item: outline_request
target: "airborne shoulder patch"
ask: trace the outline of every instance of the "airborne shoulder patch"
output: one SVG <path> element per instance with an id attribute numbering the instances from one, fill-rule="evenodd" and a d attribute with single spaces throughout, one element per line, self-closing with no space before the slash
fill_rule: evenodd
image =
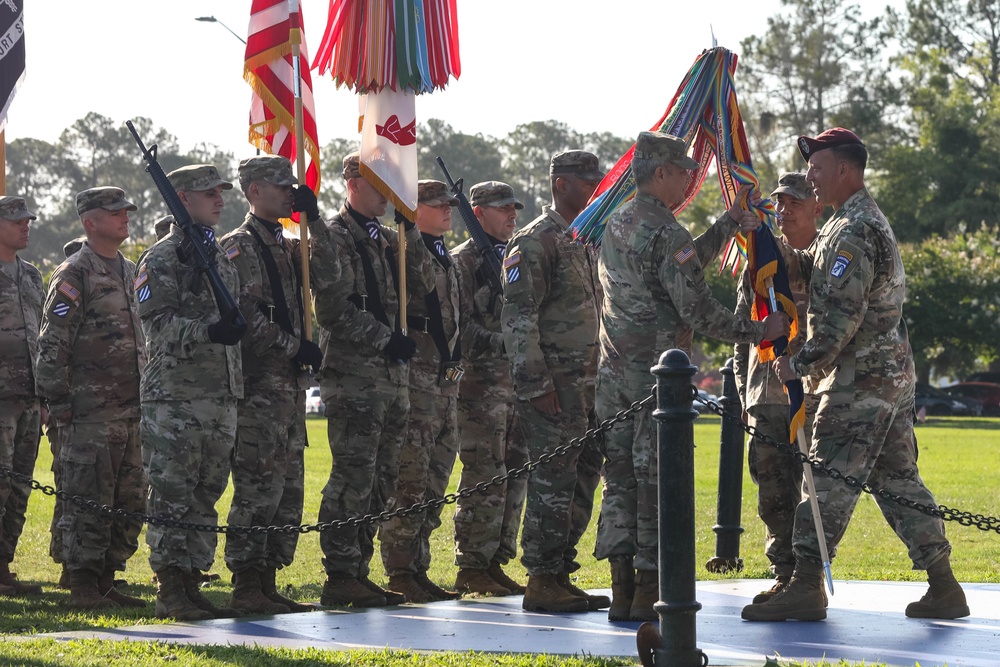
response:
<path id="1" fill-rule="evenodd" d="M 65 280 L 60 282 L 57 291 L 68 297 L 70 299 L 75 302 L 80 298 L 80 292 L 72 284 Z"/>
<path id="2" fill-rule="evenodd" d="M 843 277 L 850 264 L 853 259 L 853 254 L 844 249 L 840 249 L 837 253 L 836 257 L 830 271 L 830 275 L 835 278 L 839 278 Z"/>
<path id="3" fill-rule="evenodd" d="M 681 249 L 674 253 L 673 257 L 679 264 L 684 265 L 695 256 L 695 249 L 691 243 L 686 243 Z"/>

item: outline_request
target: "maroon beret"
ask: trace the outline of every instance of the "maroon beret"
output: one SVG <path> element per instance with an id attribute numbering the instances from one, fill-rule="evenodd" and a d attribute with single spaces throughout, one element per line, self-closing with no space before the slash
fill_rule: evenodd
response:
<path id="1" fill-rule="evenodd" d="M 841 145 L 864 145 L 860 138 L 853 132 L 843 128 L 837 127 L 825 131 L 813 138 L 804 135 L 799 137 L 797 142 L 798 148 L 804 160 L 808 162 L 811 155 L 819 151 Z"/>

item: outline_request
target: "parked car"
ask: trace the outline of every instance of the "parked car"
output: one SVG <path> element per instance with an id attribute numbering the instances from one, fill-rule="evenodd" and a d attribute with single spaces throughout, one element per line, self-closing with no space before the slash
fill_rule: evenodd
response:
<path id="1" fill-rule="evenodd" d="M 1000 416 L 1000 384 L 984 382 L 965 382 L 952 385 L 944 388 L 947 393 L 959 399 L 971 399 L 982 403 L 982 416 Z"/>
<path id="2" fill-rule="evenodd" d="M 311 414 L 324 415 L 326 409 L 320 395 L 320 387 L 310 387 L 307 391 L 305 403 L 305 410 L 306 414 Z"/>
<path id="3" fill-rule="evenodd" d="M 701 414 L 715 414 L 707 405 L 696 400 L 693 404 L 693 407 Z M 717 401 L 719 397 L 699 388 L 698 393 L 699 397 L 704 400 Z"/>
<path id="4" fill-rule="evenodd" d="M 965 381 L 968 382 L 983 382 L 1000 384 L 1000 372 L 976 372 L 967 377 Z"/>
<path id="5" fill-rule="evenodd" d="M 938 416 L 977 416 L 982 413 L 982 405 L 950 394 L 943 390 L 924 383 L 917 382 L 915 390 L 915 407 L 917 411 L 924 409 L 927 415 Z"/>

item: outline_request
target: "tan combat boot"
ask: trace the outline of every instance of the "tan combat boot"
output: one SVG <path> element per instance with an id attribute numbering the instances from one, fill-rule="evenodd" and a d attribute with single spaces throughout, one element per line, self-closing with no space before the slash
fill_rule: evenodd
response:
<path id="1" fill-rule="evenodd" d="M 13 591 L 9 593 L 0 592 L 0 594 L 8 596 L 23 596 L 38 595 L 42 593 L 42 587 L 39 585 L 22 583 L 17 579 L 16 575 L 10 572 L 9 563 L 4 562 L 0 564 L 0 586 L 11 588 Z"/>
<path id="2" fill-rule="evenodd" d="M 146 602 L 139 598 L 126 595 L 118 591 L 115 586 L 114 582 L 115 570 L 109 570 L 102 573 L 97 580 L 97 590 L 101 595 L 123 607 L 136 608 L 141 608 L 146 607 Z"/>
<path id="3" fill-rule="evenodd" d="M 404 595 L 408 602 L 417 603 L 427 603 L 435 601 L 434 596 L 419 584 L 411 573 L 403 573 L 389 576 L 389 588 Z"/>
<path id="4" fill-rule="evenodd" d="M 386 606 L 394 606 L 406 603 L 409 599 L 402 593 L 394 590 L 384 589 L 370 580 L 366 574 L 365 576 L 359 577 L 358 581 L 366 588 L 370 591 L 384 597 Z"/>
<path id="5" fill-rule="evenodd" d="M 750 621 L 782 621 L 786 620 L 817 621 L 825 619 L 827 600 L 823 585 L 823 568 L 821 564 L 798 561 L 788 585 L 766 602 L 747 605 L 742 611 L 742 619 Z"/>
<path id="6" fill-rule="evenodd" d="M 384 595 L 371 590 L 363 584 L 361 580 L 348 576 L 338 576 L 328 575 L 323 587 L 320 600 L 322 606 L 382 607 L 386 605 L 386 599 Z"/>
<path id="7" fill-rule="evenodd" d="M 513 594 L 522 594 L 526 591 L 526 587 L 514 580 L 504 572 L 500 563 L 496 561 L 492 561 L 487 571 L 490 577 L 501 586 L 509 590 Z"/>
<path id="8" fill-rule="evenodd" d="M 488 570 L 480 569 L 463 568 L 458 571 L 454 588 L 458 591 L 490 596 L 508 596 L 513 594 L 512 590 L 502 585 L 489 574 Z"/>
<path id="9" fill-rule="evenodd" d="M 98 589 L 98 578 L 95 572 L 83 570 L 70 570 L 70 596 L 67 606 L 76 609 L 90 610 L 119 608 L 119 604 L 113 600 L 101 594 Z"/>
<path id="10" fill-rule="evenodd" d="M 906 607 L 905 616 L 913 618 L 928 618 L 951 619 L 966 617 L 970 615 L 970 610 L 963 590 L 953 574 L 950 564 L 950 557 L 946 554 L 927 569 L 929 588 L 926 594 L 918 601 L 911 603 Z"/>
<path id="11" fill-rule="evenodd" d="M 260 574 L 261 590 L 264 595 L 271 601 L 284 605 L 289 608 L 291 612 L 307 612 L 316 610 L 313 606 L 297 602 L 281 594 L 278 590 L 276 584 L 276 568 L 268 567 Z"/>
<path id="12" fill-rule="evenodd" d="M 190 573 L 182 573 L 183 585 L 185 594 L 190 601 L 198 608 L 211 614 L 213 618 L 219 619 L 224 618 L 239 618 L 244 616 L 243 612 L 230 607 L 220 607 L 211 602 L 201 591 L 201 584 L 204 580 L 199 571 L 195 570 Z"/>
<path id="13" fill-rule="evenodd" d="M 758 604 L 766 602 L 776 595 L 787 586 L 792 576 L 790 575 L 777 575 L 771 588 L 768 589 L 757 594 L 752 601 L 753 604 Z"/>
<path id="14" fill-rule="evenodd" d="M 177 620 L 188 621 L 207 620 L 213 618 L 212 614 L 196 606 L 186 595 L 184 585 L 184 572 L 176 567 L 169 567 L 156 572 L 157 584 L 157 594 L 155 606 L 155 613 L 157 618 L 172 618 Z"/>
<path id="15" fill-rule="evenodd" d="M 635 589 L 635 573 L 632 557 L 617 559 L 610 562 L 612 585 L 612 599 L 608 613 L 608 621 L 630 621 L 630 612 Z"/>
<path id="16" fill-rule="evenodd" d="M 608 596 L 602 595 L 592 595 L 572 583 L 569 573 L 564 571 L 557 576 L 557 580 L 560 586 L 565 590 L 579 597 L 583 597 L 587 600 L 589 610 L 598 610 L 608 608 L 611 604 L 611 600 Z"/>
<path id="17" fill-rule="evenodd" d="M 258 614 L 269 615 L 289 613 L 290 609 L 286 605 L 274 602 L 265 596 L 262 590 L 260 572 L 252 567 L 234 573 L 233 581 L 234 586 L 230 603 L 230 607 L 249 614 Z"/>
<path id="18" fill-rule="evenodd" d="M 434 597 L 435 601 L 442 601 L 455 600 L 460 598 L 461 594 L 457 592 L 447 590 L 439 586 L 430 580 L 426 572 L 417 572 L 413 577 L 420 586 Z"/>
<path id="19" fill-rule="evenodd" d="M 629 619 L 635 621 L 659 621 L 659 616 L 652 607 L 659 599 L 659 581 L 658 570 L 637 570 L 635 577 L 635 582 L 632 602 L 629 612 Z"/>
<path id="20" fill-rule="evenodd" d="M 558 575 L 548 574 L 529 576 L 528 585 L 522 601 L 522 608 L 527 611 L 556 613 L 571 612 L 583 612 L 589 610 L 588 599 L 573 594 L 566 590 L 559 584 Z"/>

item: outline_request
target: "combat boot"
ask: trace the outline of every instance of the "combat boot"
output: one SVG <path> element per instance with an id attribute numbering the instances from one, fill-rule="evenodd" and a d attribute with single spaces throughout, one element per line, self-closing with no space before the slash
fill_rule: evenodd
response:
<path id="1" fill-rule="evenodd" d="M 10 572 L 9 567 L 9 563 L 4 562 L 0 564 L 0 585 L 13 589 L 13 593 L 4 593 L 0 592 L 0 594 L 11 596 L 16 596 L 37 595 L 42 593 L 42 587 L 39 585 L 22 583 L 17 579 L 16 575 Z"/>
<path id="2" fill-rule="evenodd" d="M 628 619 L 635 621 L 659 621 L 659 616 L 652 607 L 659 599 L 659 581 L 658 570 L 638 570 L 635 575 L 634 591 Z"/>
<path id="3" fill-rule="evenodd" d="M 115 601 L 101 594 L 98 589 L 98 579 L 96 573 L 86 570 L 70 570 L 70 596 L 67 606 L 76 609 L 90 610 L 119 608 L 119 605 Z"/>
<path id="4" fill-rule="evenodd" d="M 281 594 L 278 590 L 276 584 L 276 568 L 269 567 L 260 573 L 261 591 L 269 600 L 287 606 L 293 613 L 314 611 L 316 609 L 311 605 L 305 604 L 297 602 Z"/>
<path id="5" fill-rule="evenodd" d="M 590 610 L 587 598 L 577 596 L 564 589 L 559 583 L 558 575 L 548 574 L 530 576 L 522 602 L 522 608 L 527 611 L 556 613 L 571 612 L 582 612 Z"/>
<path id="6" fill-rule="evenodd" d="M 628 621 L 630 617 L 630 612 L 635 589 L 635 571 L 633 567 L 633 561 L 631 557 L 617 559 L 610 562 L 612 585 L 612 599 L 608 614 L 609 621 Z"/>
<path id="7" fill-rule="evenodd" d="M 213 614 L 196 606 L 188 597 L 185 591 L 185 573 L 177 567 L 169 567 L 156 572 L 157 584 L 157 594 L 155 606 L 155 614 L 158 619 L 171 618 L 182 621 L 195 621 L 213 619 Z"/>
<path id="8" fill-rule="evenodd" d="M 405 595 L 408 602 L 417 603 L 426 603 L 435 601 L 434 596 L 428 591 L 423 588 L 410 573 L 403 573 L 389 576 L 389 588 Z"/>
<path id="9" fill-rule="evenodd" d="M 487 571 L 490 577 L 501 586 L 507 589 L 513 594 L 522 594 L 526 591 L 526 587 L 510 577 L 504 572 L 500 563 L 496 561 L 492 561 Z"/>
<path id="10" fill-rule="evenodd" d="M 369 589 L 358 578 L 328 575 L 323 587 L 320 600 L 322 606 L 328 606 L 381 607 L 386 606 L 386 600 L 385 596 Z"/>
<path id="11" fill-rule="evenodd" d="M 201 591 L 201 583 L 203 579 L 198 571 L 195 570 L 190 573 L 184 572 L 182 575 L 184 591 L 188 599 L 198 608 L 211 614 L 213 618 L 219 619 L 224 618 L 239 618 L 245 615 L 241 611 L 230 607 L 220 607 L 211 602 Z"/>
<path id="12" fill-rule="evenodd" d="M 146 602 L 139 598 L 126 595 L 120 592 L 116 589 L 114 577 L 115 571 L 111 570 L 102 573 L 97 581 L 97 590 L 101 595 L 123 607 L 136 608 L 141 608 L 146 606 Z"/>
<path id="13" fill-rule="evenodd" d="M 459 570 L 454 587 L 457 591 L 490 596 L 508 596 L 513 594 L 512 590 L 499 583 L 489 574 L 488 570 L 464 568 Z"/>
<path id="14" fill-rule="evenodd" d="M 598 610 L 607 608 L 611 605 L 611 600 L 608 596 L 602 595 L 592 595 L 581 589 L 573 584 L 570 578 L 569 573 L 564 571 L 557 576 L 557 581 L 562 588 L 572 594 L 587 600 L 589 610 Z"/>
<path id="15" fill-rule="evenodd" d="M 426 572 L 419 572 L 414 575 L 414 579 L 422 588 L 433 596 L 436 601 L 440 601 L 455 600 L 461 597 L 460 593 L 449 591 L 439 586 L 430 580 Z"/>
<path id="16" fill-rule="evenodd" d="M 742 610 L 742 619 L 750 621 L 782 621 L 786 620 L 817 621 L 826 619 L 827 600 L 823 585 L 823 568 L 821 564 L 798 561 L 788 584 L 768 601 L 749 605 Z"/>
<path id="17" fill-rule="evenodd" d="M 394 606 L 406 603 L 408 601 L 406 596 L 403 593 L 388 589 L 384 589 L 373 582 L 366 575 L 359 578 L 361 584 L 370 591 L 380 595 L 384 597 L 386 601 L 386 606 Z"/>
<path id="18" fill-rule="evenodd" d="M 70 586 L 70 573 L 68 569 L 63 564 L 61 567 L 61 574 L 56 587 L 63 590 L 69 590 Z"/>
<path id="19" fill-rule="evenodd" d="M 970 615 L 970 610 L 963 590 L 953 574 L 950 564 L 950 557 L 946 554 L 927 569 L 929 588 L 919 601 L 910 603 L 905 610 L 905 616 L 913 618 L 928 618 L 951 619 L 966 617 Z"/>
<path id="20" fill-rule="evenodd" d="M 787 586 L 791 578 L 791 575 L 777 575 L 771 588 L 760 593 L 755 596 L 752 601 L 753 604 L 758 604 L 766 602 L 771 599 Z"/>
<path id="21" fill-rule="evenodd" d="M 252 567 L 234 573 L 234 586 L 230 603 L 232 608 L 251 614 L 271 615 L 289 613 L 289 607 L 271 600 L 265 596 L 262 590 L 260 572 Z"/>

